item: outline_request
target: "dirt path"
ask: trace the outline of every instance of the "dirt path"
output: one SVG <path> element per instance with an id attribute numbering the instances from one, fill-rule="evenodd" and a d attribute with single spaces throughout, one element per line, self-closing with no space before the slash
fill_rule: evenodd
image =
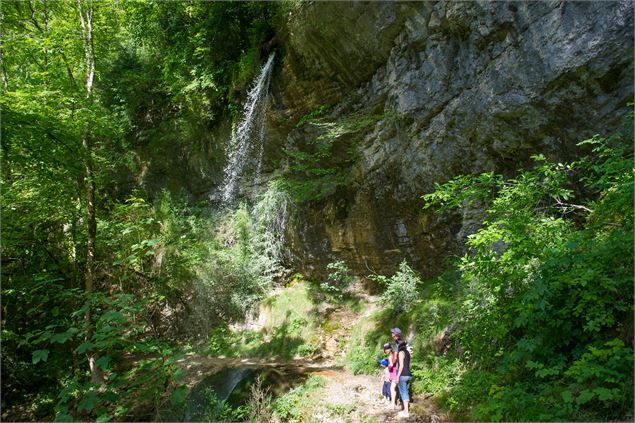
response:
<path id="1" fill-rule="evenodd" d="M 356 422 L 434 422 L 450 421 L 449 416 L 439 410 L 432 400 L 415 395 L 412 399 L 410 419 L 397 418 L 398 411 L 389 409 L 381 394 L 382 381 L 380 375 L 354 375 L 344 369 L 333 368 L 331 362 L 316 362 L 304 359 L 279 362 L 261 359 L 242 359 L 209 357 L 191 354 L 185 357 L 180 364 L 186 371 L 185 383 L 191 388 L 207 376 L 223 368 L 250 365 L 258 367 L 296 367 L 324 379 L 324 385 L 312 394 L 306 405 L 311 409 L 312 421 L 333 423 Z"/>
<path id="2" fill-rule="evenodd" d="M 362 297 L 364 307 L 362 312 L 355 312 L 346 307 L 334 308 L 327 316 L 333 327 L 320 336 L 320 357 L 314 360 L 308 359 L 277 360 L 252 358 L 220 358 L 189 354 L 179 362 L 186 372 L 185 383 L 191 388 L 207 376 L 225 368 L 242 366 L 292 368 L 321 377 L 324 381 L 324 385 L 311 393 L 303 407 L 310 415 L 310 421 L 339 423 L 352 422 L 433 422 L 451 421 L 450 417 L 441 411 L 431 399 L 418 396 L 412 397 L 410 418 L 397 418 L 398 411 L 390 409 L 381 394 L 382 383 L 381 375 L 354 375 L 336 364 L 341 363 L 344 353 L 344 346 L 350 334 L 350 328 L 364 318 L 373 314 L 378 308 L 377 300 L 360 289 L 355 293 Z"/>
<path id="3" fill-rule="evenodd" d="M 380 376 L 356 375 L 343 371 L 324 370 L 314 373 L 326 380 L 325 385 L 313 395 L 319 396 L 321 401 L 314 412 L 313 416 L 317 421 L 334 423 L 355 422 L 433 422 L 449 421 L 448 416 L 441 412 L 433 402 L 420 396 L 414 396 L 412 400 L 410 418 L 397 418 L 398 411 L 389 408 L 381 395 L 382 380 Z"/>

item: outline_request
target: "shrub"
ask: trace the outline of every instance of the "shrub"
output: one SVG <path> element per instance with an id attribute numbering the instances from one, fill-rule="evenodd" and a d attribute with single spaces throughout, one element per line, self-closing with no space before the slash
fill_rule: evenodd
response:
<path id="1" fill-rule="evenodd" d="M 464 286 L 456 319 L 458 340 L 462 359 L 468 368 L 461 380 L 445 397 L 446 403 L 458 410 L 472 410 L 472 417 L 478 420 L 598 420 L 622 419 L 633 415 L 633 351 L 632 346 L 633 312 L 633 188 L 632 141 L 615 136 L 608 138 L 595 137 L 580 144 L 591 148 L 593 155 L 569 164 L 551 163 L 541 156 L 535 156 L 535 169 L 519 171 L 515 178 L 507 180 L 498 175 L 463 176 L 438 187 L 436 192 L 426 195 L 427 206 L 438 205 L 442 209 L 456 207 L 475 201 L 489 203 L 483 227 L 467 239 L 469 252 L 457 267 Z M 586 195 L 574 203 L 575 192 Z"/>
<path id="2" fill-rule="evenodd" d="M 325 382 L 323 378 L 315 376 L 310 376 L 304 384 L 293 389 L 273 401 L 272 408 L 275 414 L 281 421 L 290 422 L 298 422 L 305 421 L 307 416 L 302 415 L 308 407 L 307 401 L 311 393 L 324 386 Z"/>
<path id="3" fill-rule="evenodd" d="M 328 264 L 327 268 L 330 272 L 328 276 L 328 280 L 320 284 L 320 289 L 327 294 L 340 300 L 342 299 L 345 291 L 354 281 L 355 279 L 350 270 L 344 261 L 337 261 Z"/>
<path id="4" fill-rule="evenodd" d="M 362 345 L 354 345 L 349 347 L 344 359 L 346 368 L 350 370 L 354 374 L 372 374 L 377 372 L 379 368 L 378 365 L 377 360 L 379 356 L 378 350 Z"/>
<path id="5" fill-rule="evenodd" d="M 403 312 L 407 312 L 411 310 L 415 302 L 419 297 L 417 289 L 417 285 L 421 283 L 420 277 L 404 260 L 400 265 L 398 270 L 392 277 L 387 277 L 380 275 L 370 275 L 371 279 L 386 286 L 386 288 L 380 298 L 380 304 L 388 306 L 391 310 L 393 315 Z"/>

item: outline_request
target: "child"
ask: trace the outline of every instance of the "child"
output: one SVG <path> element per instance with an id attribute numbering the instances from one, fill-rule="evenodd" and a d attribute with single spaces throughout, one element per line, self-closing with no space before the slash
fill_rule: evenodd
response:
<path id="1" fill-rule="evenodd" d="M 384 367 L 383 376 L 382 380 L 383 380 L 382 392 L 385 402 L 390 403 L 391 395 L 391 389 L 390 391 L 391 386 L 389 364 L 388 359 L 383 359 L 378 362 Z"/>
<path id="2" fill-rule="evenodd" d="M 388 378 L 390 382 L 389 390 L 391 402 L 387 406 L 387 408 L 392 409 L 397 409 L 397 405 L 396 402 L 398 398 L 397 385 L 398 380 L 397 375 L 397 355 L 393 352 L 389 343 L 385 343 L 383 347 L 384 352 L 387 356 L 388 362 Z"/>

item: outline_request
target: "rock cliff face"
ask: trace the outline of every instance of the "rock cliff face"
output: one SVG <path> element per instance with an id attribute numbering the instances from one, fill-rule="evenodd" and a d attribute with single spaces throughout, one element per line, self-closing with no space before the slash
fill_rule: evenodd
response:
<path id="1" fill-rule="evenodd" d="M 319 157 L 317 166 L 327 170 L 314 199 L 298 204 L 288 235 L 296 266 L 306 271 L 321 272 L 325 263 L 336 258 L 345 259 L 358 273 L 391 272 L 406 258 L 426 276 L 432 276 L 443 267 L 442 257 L 460 250 L 460 241 L 475 228 L 480 210 L 466 210 L 463 215 L 443 217 L 421 211 L 421 195 L 433 190 L 434 184 L 464 173 L 476 173 L 493 170 L 509 174 L 519 166 L 530 165 L 530 156 L 539 152 L 553 159 L 571 159 L 575 154 L 575 144 L 593 134 L 614 131 L 633 97 L 633 6 L 629 0 L 609 2 L 370 2 L 320 2 L 305 4 L 290 16 L 285 33 L 280 36 L 282 55 L 272 82 L 273 100 L 267 123 L 269 138 L 266 155 L 271 172 L 280 161 L 294 161 L 280 152 L 282 148 Z M 316 112 L 323 104 L 331 107 L 320 115 Z M 300 119 L 313 111 L 312 119 Z"/>

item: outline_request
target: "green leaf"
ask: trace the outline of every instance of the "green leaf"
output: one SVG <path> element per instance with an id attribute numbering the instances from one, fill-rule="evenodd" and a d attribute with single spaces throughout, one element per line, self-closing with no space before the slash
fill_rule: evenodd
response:
<path id="1" fill-rule="evenodd" d="M 616 389 L 610 389 L 603 387 L 599 387 L 595 389 L 594 388 L 594 393 L 597 394 L 599 400 L 602 401 L 608 401 L 613 400 L 617 398 L 617 397 L 616 393 L 620 391 Z"/>
<path id="2" fill-rule="evenodd" d="M 590 401 L 595 395 L 593 391 L 587 390 L 583 390 L 580 394 L 576 400 L 577 404 L 581 405 L 586 403 Z"/>
<path id="3" fill-rule="evenodd" d="M 109 369 L 108 368 L 110 361 L 111 363 L 112 357 L 108 355 L 104 355 L 97 360 L 95 362 L 95 366 L 98 367 L 102 368 L 104 371 Z"/>
<path id="4" fill-rule="evenodd" d="M 42 350 L 37 350 L 32 353 L 32 363 L 36 365 L 39 361 L 43 361 L 46 362 L 48 358 L 49 350 L 44 349 Z"/>
<path id="5" fill-rule="evenodd" d="M 174 382 L 178 382 L 183 377 L 185 373 L 183 369 L 182 368 L 178 368 L 172 375 L 172 377 L 171 377 Z"/>
<path id="6" fill-rule="evenodd" d="M 102 414 L 98 416 L 96 420 L 97 423 L 107 422 L 111 420 L 113 418 L 107 414 Z"/>
<path id="7" fill-rule="evenodd" d="M 75 317 L 80 316 L 86 314 L 89 310 L 89 306 L 88 304 L 84 304 L 81 308 L 75 311 L 70 315 L 73 317 Z"/>
<path id="8" fill-rule="evenodd" d="M 125 320 L 125 319 L 124 315 L 120 312 L 115 310 L 110 310 L 102 315 L 100 319 L 100 320 L 105 321 L 110 321 L 121 322 Z"/>
<path id="9" fill-rule="evenodd" d="M 566 403 L 572 403 L 573 401 L 573 396 L 571 392 L 571 391 L 566 390 L 562 392 L 561 395 L 563 399 Z"/>
<path id="10" fill-rule="evenodd" d="M 76 353 L 81 354 L 89 350 L 95 346 L 91 343 L 89 342 L 85 342 L 81 344 L 75 349 L 75 351 Z"/>
<path id="11" fill-rule="evenodd" d="M 95 392 L 88 392 L 84 398 L 79 402 L 78 406 L 77 411 L 82 411 L 84 410 L 89 411 L 93 410 L 95 406 L 99 403 L 99 398 Z"/>
<path id="12" fill-rule="evenodd" d="M 185 401 L 188 390 L 187 386 L 183 385 L 175 389 L 173 393 L 172 393 L 170 397 L 170 401 L 171 405 L 175 406 L 184 402 Z"/>
<path id="13" fill-rule="evenodd" d="M 73 416 L 67 413 L 57 413 L 55 417 L 54 422 L 72 422 L 74 421 Z"/>
<path id="14" fill-rule="evenodd" d="M 71 334 L 67 332 L 61 332 L 63 333 L 58 333 L 51 337 L 50 342 L 53 343 L 60 343 L 60 344 L 64 343 L 73 337 L 72 336 Z"/>
<path id="15" fill-rule="evenodd" d="M 128 408 L 123 406 L 118 406 L 115 411 L 115 415 L 117 416 L 121 416 L 127 413 L 128 412 Z"/>

